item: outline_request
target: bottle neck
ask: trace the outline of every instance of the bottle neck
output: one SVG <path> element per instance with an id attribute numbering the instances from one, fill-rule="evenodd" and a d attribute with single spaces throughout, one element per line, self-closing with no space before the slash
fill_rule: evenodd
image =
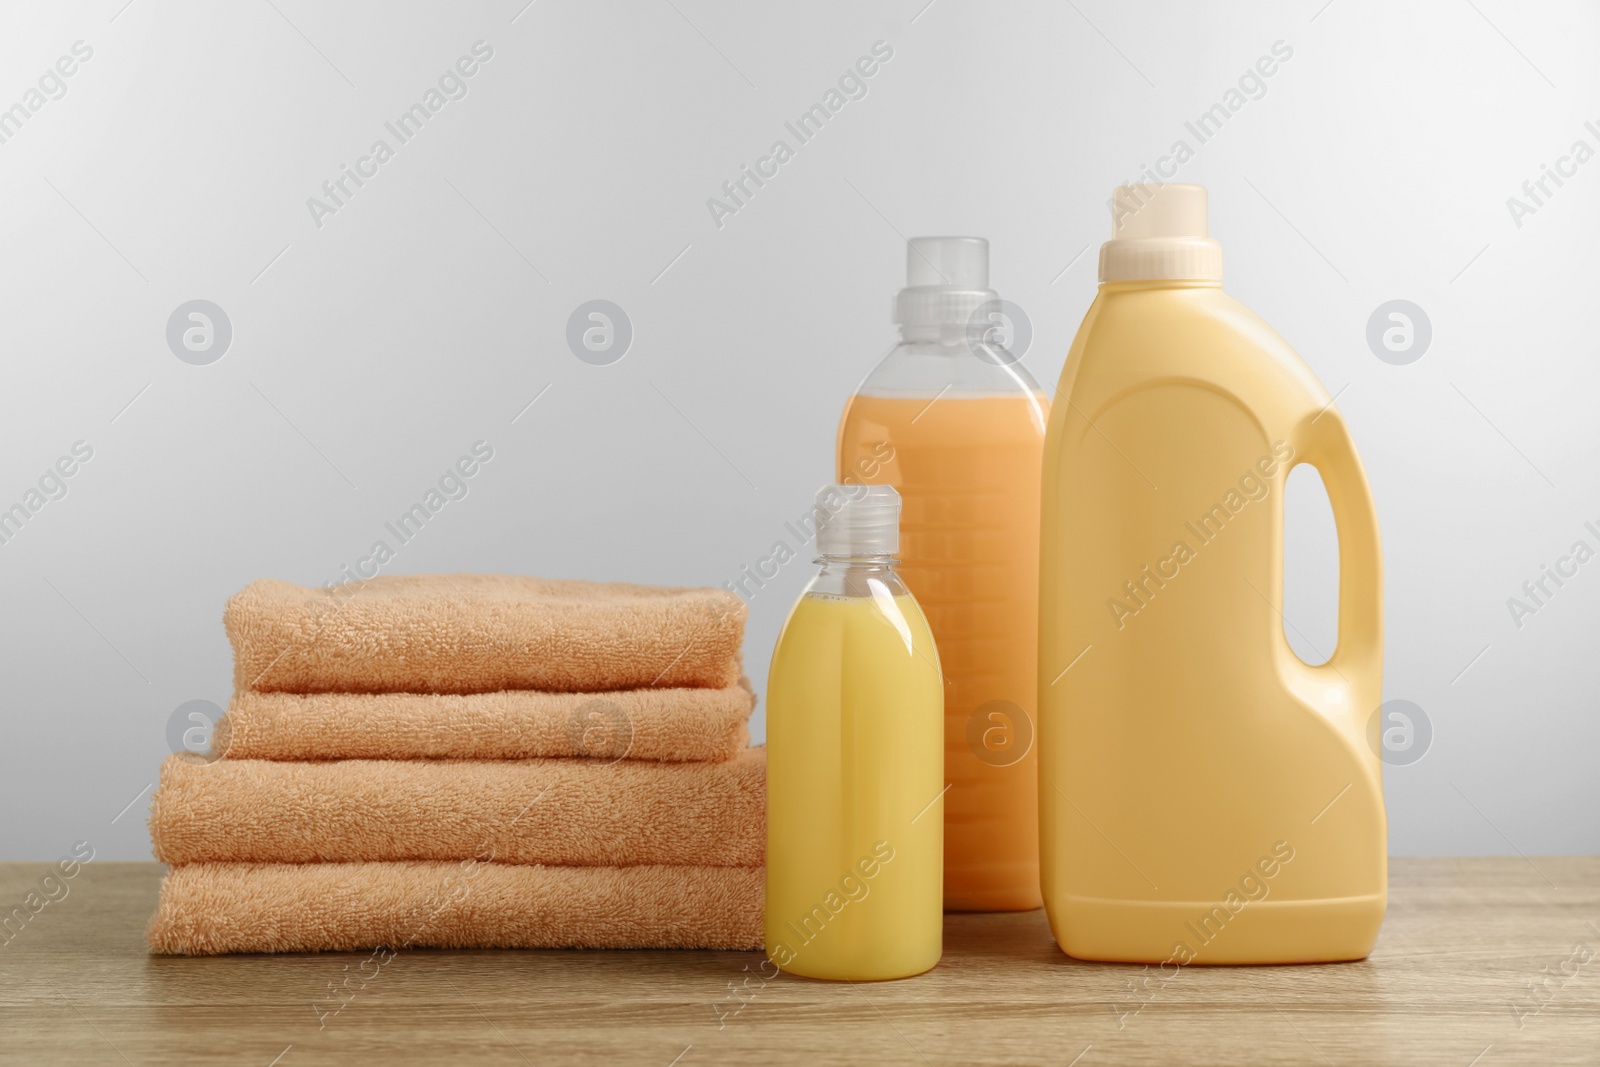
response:
<path id="1" fill-rule="evenodd" d="M 947 350 L 949 355 L 971 354 L 975 346 L 985 342 L 987 334 L 993 331 L 994 327 L 984 327 L 965 321 L 956 321 L 936 324 L 912 323 L 901 323 L 899 327 L 901 342 L 907 344 L 937 346 Z"/>
<path id="2" fill-rule="evenodd" d="M 920 325 L 900 324 L 899 351 L 941 360 L 963 362 L 969 359 L 989 366 L 1001 368 L 1009 375 L 1020 359 L 1002 344 L 1000 323 L 985 325 L 970 322 L 935 325 Z M 956 382 L 945 382 L 944 385 L 956 386 Z M 953 370 L 958 374 L 971 372 Z"/>
<path id="3" fill-rule="evenodd" d="M 1126 292 L 1159 289 L 1219 289 L 1223 286 L 1221 280 L 1199 279 L 1146 279 L 1144 280 L 1125 280 L 1100 282 L 1100 289 L 1105 292 Z"/>
<path id="4" fill-rule="evenodd" d="M 821 569 L 808 588 L 808 592 L 850 597 L 871 597 L 885 594 L 900 595 L 906 591 L 895 568 L 899 560 L 889 555 L 844 556 L 824 554 L 815 561 Z"/>

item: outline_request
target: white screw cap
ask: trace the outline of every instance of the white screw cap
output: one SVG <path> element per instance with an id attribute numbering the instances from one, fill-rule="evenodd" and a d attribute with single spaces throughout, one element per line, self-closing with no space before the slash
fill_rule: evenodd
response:
<path id="1" fill-rule="evenodd" d="M 1207 191 L 1202 185 L 1181 183 L 1123 185 L 1116 188 L 1111 199 L 1113 238 L 1101 247 L 1099 273 L 1101 282 L 1131 280 L 1221 280 L 1222 270 L 1220 245 L 1209 237 Z"/>

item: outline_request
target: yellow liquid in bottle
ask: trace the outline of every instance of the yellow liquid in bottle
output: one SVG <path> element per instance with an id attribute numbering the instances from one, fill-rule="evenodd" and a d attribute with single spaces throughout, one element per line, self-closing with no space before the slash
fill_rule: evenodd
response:
<path id="1" fill-rule="evenodd" d="M 942 953 L 942 874 L 943 704 L 937 652 L 925 618 L 911 595 L 893 595 L 880 579 L 867 580 L 872 596 L 846 596 L 809 592 L 799 600 L 778 639 L 768 681 L 768 837 L 766 879 L 765 946 L 771 961 L 790 973 L 824 979 L 871 980 L 905 977 L 933 968 Z"/>

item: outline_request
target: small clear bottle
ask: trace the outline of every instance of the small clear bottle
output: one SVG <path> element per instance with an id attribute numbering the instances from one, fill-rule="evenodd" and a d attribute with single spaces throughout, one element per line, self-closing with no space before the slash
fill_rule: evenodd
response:
<path id="1" fill-rule="evenodd" d="M 825 980 L 872 980 L 907 977 L 933 968 L 942 953 L 943 822 L 936 802 L 943 791 L 943 691 L 938 656 L 926 618 L 895 572 L 900 500 L 892 486 L 828 486 L 818 493 L 814 512 L 821 569 L 794 606 L 776 645 L 769 675 L 767 703 L 768 793 L 765 941 L 768 957 L 784 971 Z"/>

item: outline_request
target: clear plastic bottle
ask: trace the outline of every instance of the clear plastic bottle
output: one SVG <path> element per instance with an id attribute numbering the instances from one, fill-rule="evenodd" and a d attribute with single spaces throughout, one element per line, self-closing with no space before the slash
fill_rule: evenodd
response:
<path id="1" fill-rule="evenodd" d="M 894 303 L 902 340 L 866 378 L 844 411 L 838 435 L 837 474 L 841 482 L 894 485 L 904 501 L 902 573 L 927 615 L 941 654 L 945 678 L 945 768 L 950 789 L 942 801 L 945 830 L 945 907 L 950 910 L 1022 910 L 1040 907 L 1035 729 L 1040 477 L 1049 402 L 1029 374 L 994 335 L 1000 300 L 988 286 L 988 241 L 972 237 L 912 238 L 907 251 L 907 284 Z"/>
<path id="2" fill-rule="evenodd" d="M 901 978 L 927 971 L 942 953 L 942 825 L 936 803 L 942 788 L 942 698 L 938 654 L 921 609 L 894 571 L 900 501 L 893 488 L 857 485 L 824 487 L 814 510 L 822 570 L 798 600 L 778 639 L 769 675 L 767 702 L 768 790 L 765 944 L 768 955 L 781 969 L 808 977 L 851 981 Z"/>

